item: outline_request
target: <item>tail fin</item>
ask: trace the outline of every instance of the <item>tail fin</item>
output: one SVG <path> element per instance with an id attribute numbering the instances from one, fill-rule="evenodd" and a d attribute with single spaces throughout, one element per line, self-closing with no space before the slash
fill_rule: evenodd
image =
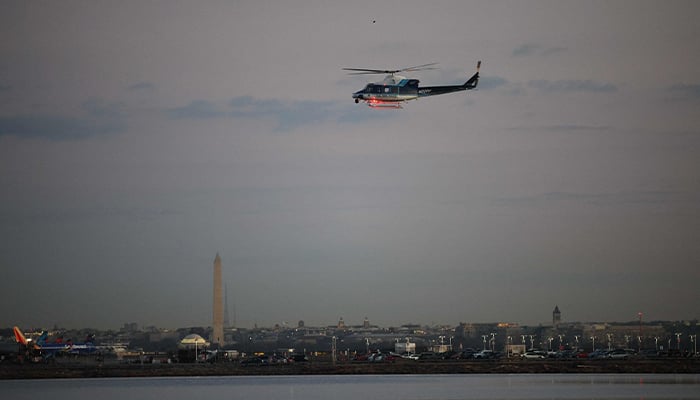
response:
<path id="1" fill-rule="evenodd" d="M 44 345 L 46 341 L 48 336 L 48 332 L 47 331 L 43 331 L 39 338 L 38 338 L 36 343 L 37 343 L 38 346 L 42 346 Z"/>
<path id="2" fill-rule="evenodd" d="M 16 341 L 21 344 L 27 346 L 28 342 L 26 338 L 19 328 L 16 326 L 14 326 L 13 329 L 15 336 Z"/>
<path id="3" fill-rule="evenodd" d="M 477 66 L 477 70 L 475 74 L 466 82 L 461 86 L 468 90 L 476 88 L 479 78 L 479 72 L 481 64 L 481 61 L 478 61 Z"/>

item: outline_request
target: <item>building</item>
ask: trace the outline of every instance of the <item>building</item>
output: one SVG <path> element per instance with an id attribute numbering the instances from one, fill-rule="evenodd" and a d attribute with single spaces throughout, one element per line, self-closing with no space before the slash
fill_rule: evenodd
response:
<path id="1" fill-rule="evenodd" d="M 553 311 L 552 329 L 557 329 L 559 326 L 561 322 L 561 313 L 557 305 Z"/>
<path id="2" fill-rule="evenodd" d="M 411 354 L 415 354 L 416 352 L 416 343 L 414 343 L 410 342 L 408 338 L 406 338 L 406 342 L 396 342 L 395 345 L 395 349 L 394 351 L 399 354 L 403 354 L 406 353 Z"/>

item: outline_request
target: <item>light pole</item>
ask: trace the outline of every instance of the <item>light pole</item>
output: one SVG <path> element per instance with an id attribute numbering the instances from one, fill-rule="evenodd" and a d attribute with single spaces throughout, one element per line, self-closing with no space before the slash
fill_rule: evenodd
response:
<path id="1" fill-rule="evenodd" d="M 563 335 L 561 334 L 558 335 L 559 341 L 559 350 L 563 350 Z"/>
<path id="2" fill-rule="evenodd" d="M 530 343 L 530 349 L 534 349 L 534 335 L 529 335 Z"/>
<path id="3" fill-rule="evenodd" d="M 494 351 L 495 351 L 495 337 L 497 334 L 492 332 L 491 335 L 491 350 Z"/>
<path id="4" fill-rule="evenodd" d="M 552 349 L 552 341 L 555 339 L 552 337 L 548 337 L 548 340 L 547 338 L 549 345 L 548 344 L 548 349 L 551 353 Z"/>
<path id="5" fill-rule="evenodd" d="M 488 336 L 489 335 L 482 335 L 483 343 L 483 350 L 486 350 L 486 340 Z"/>
<path id="6" fill-rule="evenodd" d="M 595 350 L 595 341 L 596 337 L 595 336 L 591 336 L 590 338 L 592 342 L 592 352 L 596 351 Z"/>
<path id="7" fill-rule="evenodd" d="M 659 349 L 659 344 L 658 346 L 659 337 L 657 336 L 655 338 L 654 336 L 655 343 L 655 347 L 657 352 Z"/>
<path id="8" fill-rule="evenodd" d="M 677 338 L 677 347 L 680 352 L 680 338 L 682 335 L 682 333 L 678 333 L 679 332 L 675 333 L 675 334 Z"/>
<path id="9" fill-rule="evenodd" d="M 337 343 L 337 338 L 338 337 L 334 336 L 332 338 L 332 359 L 333 365 L 336 365 L 337 355 L 336 357 Z"/>
<path id="10" fill-rule="evenodd" d="M 613 335 L 612 333 L 608 333 L 606 334 L 608 341 L 608 349 L 609 351 L 612 350 L 612 341 Z"/>
<path id="11" fill-rule="evenodd" d="M 691 334 L 693 335 L 689 335 L 691 343 L 693 344 L 693 354 L 694 356 L 697 355 L 697 345 L 696 334 Z"/>
<path id="12" fill-rule="evenodd" d="M 579 348 L 579 340 L 580 336 L 578 335 L 576 335 L 574 336 L 576 345 L 576 350 L 580 349 Z"/>
<path id="13" fill-rule="evenodd" d="M 510 357 L 511 350 L 512 340 L 512 336 L 507 336 L 506 341 L 506 355 L 509 359 Z M 510 342 L 510 346 L 509 344 Z"/>

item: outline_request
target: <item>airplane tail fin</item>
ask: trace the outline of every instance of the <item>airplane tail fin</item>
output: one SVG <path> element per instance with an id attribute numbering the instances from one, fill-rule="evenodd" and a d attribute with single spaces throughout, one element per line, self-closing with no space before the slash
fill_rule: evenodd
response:
<path id="1" fill-rule="evenodd" d="M 13 329 L 16 341 L 21 344 L 27 346 L 28 342 L 26 338 L 19 328 L 16 326 L 14 326 Z"/>
<path id="2" fill-rule="evenodd" d="M 47 331 L 43 331 L 39 338 L 37 340 L 37 345 L 39 346 L 43 346 L 45 343 L 48 337 L 48 333 Z"/>
<path id="3" fill-rule="evenodd" d="M 478 61 L 477 66 L 477 70 L 475 74 L 466 82 L 461 86 L 468 90 L 476 88 L 479 78 L 479 72 L 481 64 L 481 61 Z"/>

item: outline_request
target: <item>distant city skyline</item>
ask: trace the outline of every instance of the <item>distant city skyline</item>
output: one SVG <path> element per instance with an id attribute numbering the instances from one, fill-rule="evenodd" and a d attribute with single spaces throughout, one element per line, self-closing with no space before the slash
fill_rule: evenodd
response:
<path id="1" fill-rule="evenodd" d="M 126 322 L 168 327 L 212 325 L 212 255 L 218 252 L 224 261 L 222 278 L 238 327 L 304 321 L 311 325 L 369 320 L 384 327 L 406 323 L 455 324 L 461 321 L 508 321 L 531 325 L 550 323 L 553 305 L 560 306 L 563 321 L 632 321 L 641 310 L 647 320 L 699 319 L 700 245 L 700 53 L 698 49 L 700 2 L 683 0 L 557 1 L 438 1 L 268 2 L 264 1 L 122 2 L 6 0 L 0 3 L 0 203 L 0 314 L 9 325 L 115 328 Z M 384 76 L 350 76 L 342 68 L 395 69 L 436 62 L 435 69 L 410 73 L 422 85 L 463 84 L 482 60 L 477 89 L 408 102 L 402 110 L 376 110 L 353 102 L 352 93 Z"/>

